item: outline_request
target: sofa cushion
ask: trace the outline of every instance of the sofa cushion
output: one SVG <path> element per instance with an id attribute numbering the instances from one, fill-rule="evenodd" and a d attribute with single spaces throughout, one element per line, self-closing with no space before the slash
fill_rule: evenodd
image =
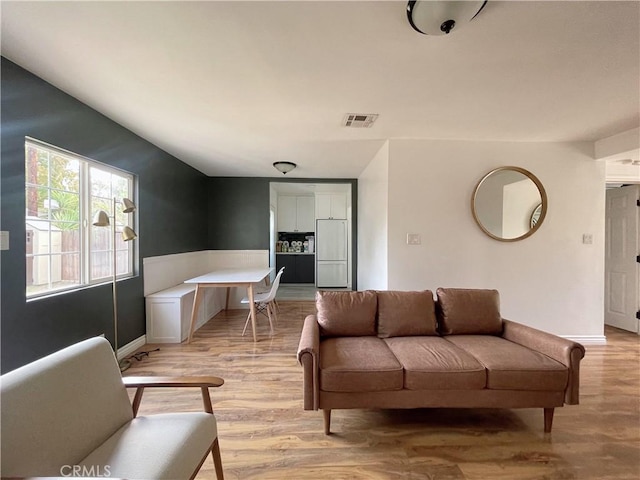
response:
<path id="1" fill-rule="evenodd" d="M 459 390 L 476 389 L 484 389 L 486 384 L 486 369 L 473 356 L 440 337 L 424 336 L 422 337 L 401 337 L 389 338 L 384 340 L 404 368 L 404 388 L 411 390 L 455 389 Z"/>
<path id="2" fill-rule="evenodd" d="M 463 349 L 477 359 L 487 370 L 487 388 L 492 389 L 543 391 L 560 391 L 566 388 L 568 380 L 568 369 L 562 364 L 540 353 L 500 337 L 488 335 L 457 335 L 448 337 L 444 339 Z"/>
<path id="3" fill-rule="evenodd" d="M 327 338 L 320 343 L 320 389 L 325 391 L 340 392 L 365 392 L 399 390 L 403 389 L 403 371 L 402 366 L 398 361 L 384 341 L 374 336 L 364 337 L 347 337 Z"/>
<path id="4" fill-rule="evenodd" d="M 375 319 L 377 307 L 377 297 L 374 291 L 339 292 L 333 291 L 317 291 L 316 296 L 317 319 L 323 336 L 358 336 L 375 335 Z"/>
<path id="5" fill-rule="evenodd" d="M 437 335 L 435 309 L 435 304 L 432 292 L 428 290 L 424 291 L 377 291 L 378 311 L 378 336 L 382 338 L 408 336 L 431 335 Z"/>
<path id="6" fill-rule="evenodd" d="M 497 290 L 468 289 L 438 288 L 437 293 L 441 316 L 440 321 L 440 333 L 444 335 L 463 334 L 489 334 L 500 335 L 502 331 L 502 321 L 500 313 L 499 294 Z"/>

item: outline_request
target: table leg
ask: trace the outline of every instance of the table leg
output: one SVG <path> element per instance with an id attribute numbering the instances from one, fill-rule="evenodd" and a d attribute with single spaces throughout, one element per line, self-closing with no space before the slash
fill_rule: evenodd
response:
<path id="1" fill-rule="evenodd" d="M 256 312 L 254 300 L 254 291 L 253 284 L 249 284 L 247 288 L 248 292 L 248 297 L 249 301 L 250 311 L 252 327 L 254 342 L 257 342 L 256 335 Z"/>
<path id="2" fill-rule="evenodd" d="M 187 343 L 191 343 L 195 327 L 198 309 L 202 299 L 202 290 L 200 284 L 196 284 L 196 288 L 195 293 L 193 305 L 190 325 L 189 334 Z"/>
<path id="3" fill-rule="evenodd" d="M 227 287 L 226 290 L 226 295 L 225 310 L 226 312 L 229 308 L 230 289 L 232 287 Z"/>

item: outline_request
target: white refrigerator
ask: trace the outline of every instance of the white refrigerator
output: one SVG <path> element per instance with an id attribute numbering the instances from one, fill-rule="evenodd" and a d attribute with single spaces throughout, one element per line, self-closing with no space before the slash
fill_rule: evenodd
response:
<path id="1" fill-rule="evenodd" d="M 316 260 L 316 287 L 348 287 L 348 270 L 347 266 L 348 256 L 347 220 L 317 220 L 315 236 Z"/>

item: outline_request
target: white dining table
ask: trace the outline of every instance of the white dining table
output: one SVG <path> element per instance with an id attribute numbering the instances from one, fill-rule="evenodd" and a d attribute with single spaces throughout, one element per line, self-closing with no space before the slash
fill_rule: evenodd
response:
<path id="1" fill-rule="evenodd" d="M 228 268 L 216 270 L 206 274 L 186 280 L 185 279 L 184 283 L 196 285 L 195 296 L 193 305 L 188 340 L 188 344 L 192 340 L 198 309 L 202 300 L 204 288 L 219 287 L 227 287 L 225 309 L 228 310 L 230 287 L 246 287 L 248 295 L 253 336 L 254 342 L 257 341 L 256 334 L 256 311 L 254 301 L 254 285 L 266 280 L 268 286 L 270 275 L 275 269 L 271 267 L 266 268 Z"/>

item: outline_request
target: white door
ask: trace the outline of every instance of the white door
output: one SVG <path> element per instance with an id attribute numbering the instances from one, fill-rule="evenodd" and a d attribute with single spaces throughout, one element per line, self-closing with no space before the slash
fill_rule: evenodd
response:
<path id="1" fill-rule="evenodd" d="M 635 315 L 640 308 L 640 285 L 637 258 L 640 254 L 639 245 L 639 209 L 637 205 L 640 189 L 639 184 L 626 187 L 607 189 L 606 194 L 605 262 L 605 324 L 626 330 L 638 333 L 638 320 Z"/>

